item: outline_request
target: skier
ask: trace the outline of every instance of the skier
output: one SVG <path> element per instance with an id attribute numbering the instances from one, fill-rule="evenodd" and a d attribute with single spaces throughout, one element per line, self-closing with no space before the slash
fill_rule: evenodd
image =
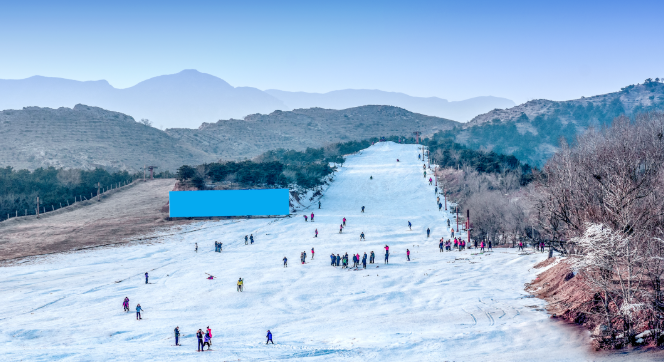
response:
<path id="1" fill-rule="evenodd" d="M 408 221 L 408 224 L 409 230 L 412 230 L 412 225 L 410 221 Z"/>
<path id="2" fill-rule="evenodd" d="M 318 230 L 316 228 L 315 231 L 315 236 L 313 237 L 317 238 L 318 234 Z"/>
<path id="3" fill-rule="evenodd" d="M 315 259 L 314 258 L 314 249 L 312 246 L 311 253 L 311 260 Z"/>
<path id="4" fill-rule="evenodd" d="M 476 240 L 474 240 L 474 248 L 477 249 L 478 247 L 478 241 Z"/>
<path id="5" fill-rule="evenodd" d="M 321 202 L 319 199 L 318 204 L 320 210 L 321 208 Z"/>
<path id="6" fill-rule="evenodd" d="M 492 243 L 489 239 L 488 244 L 488 250 L 492 250 Z"/>
<path id="7" fill-rule="evenodd" d="M 336 262 L 336 258 L 333 252 L 330 257 L 331 259 L 331 266 L 335 266 Z"/>
<path id="8" fill-rule="evenodd" d="M 418 152 L 418 160 L 421 159 L 421 156 Z"/>
<path id="9" fill-rule="evenodd" d="M 141 311 L 143 310 L 141 306 L 139 305 L 141 304 L 137 304 L 136 309 L 136 318 L 137 320 L 142 319 L 141 315 Z"/>
<path id="10" fill-rule="evenodd" d="M 248 235 L 245 235 L 245 245 L 248 245 Z"/>
<path id="11" fill-rule="evenodd" d="M 179 332 L 179 326 L 176 326 L 175 330 L 174 328 L 175 340 L 175 345 L 177 346 L 181 345 L 179 343 L 180 330 Z"/>
<path id="12" fill-rule="evenodd" d="M 362 232 L 360 236 L 360 240 L 365 240 L 365 234 Z"/>
<path id="13" fill-rule="evenodd" d="M 195 252 L 197 252 L 198 248 L 198 246 L 196 242 L 195 244 Z"/>
<path id="14" fill-rule="evenodd" d="M 365 210 L 365 206 L 362 206 L 361 211 L 363 214 Z"/>
<path id="15" fill-rule="evenodd" d="M 353 254 L 352 258 L 353 260 L 353 267 L 356 268 L 357 264 L 356 256 Z"/>
<path id="16" fill-rule="evenodd" d="M 480 244 L 480 248 L 481 252 L 484 252 L 485 244 L 483 240 Z"/>
<path id="17" fill-rule="evenodd" d="M 373 251 L 371 251 L 370 254 L 370 264 L 373 264 L 375 260 L 375 255 Z"/>
<path id="18" fill-rule="evenodd" d="M 288 267 L 287 266 L 287 257 L 284 256 L 283 260 L 284 264 L 284 268 Z"/>
<path id="19" fill-rule="evenodd" d="M 308 220 L 308 219 L 307 215 L 303 215 L 305 222 L 309 221 Z"/>
<path id="20" fill-rule="evenodd" d="M 148 272 L 145 272 L 145 284 L 148 284 Z"/>
<path id="21" fill-rule="evenodd" d="M 306 257 L 307 255 L 305 250 L 303 253 L 303 264 L 306 263 Z"/>
<path id="22" fill-rule="evenodd" d="M 397 159 L 397 162 L 399 162 L 399 159 Z"/>
<path id="23" fill-rule="evenodd" d="M 439 208 L 439 211 L 443 210 L 442 209 L 442 205 L 443 207 L 442 203 L 440 203 L 438 204 Z"/>
<path id="24" fill-rule="evenodd" d="M 342 233 L 343 227 L 343 226 L 341 223 L 339 233 Z"/>
<path id="25" fill-rule="evenodd" d="M 524 251 L 523 250 L 523 243 L 524 242 L 520 241 L 518 246 L 518 250 Z"/>
<path id="26" fill-rule="evenodd" d="M 203 341 L 204 335 L 201 329 L 199 329 L 196 334 L 198 342 L 198 350 L 199 352 L 203 350 Z"/>
<path id="27" fill-rule="evenodd" d="M 437 203 L 440 203 L 440 197 L 437 197 Z"/>
<path id="28" fill-rule="evenodd" d="M 430 235 L 430 230 L 431 229 L 427 228 L 427 239 Z"/>
<path id="29" fill-rule="evenodd" d="M 542 254 L 545 250 L 545 246 L 544 242 L 541 242 L 540 244 Z"/>
<path id="30" fill-rule="evenodd" d="M 340 264 L 341 258 L 339 254 L 337 254 L 336 257 L 336 266 L 340 266 Z"/>
<path id="31" fill-rule="evenodd" d="M 410 251 L 411 250 L 407 249 L 407 260 L 410 261 Z"/>
<path id="32" fill-rule="evenodd" d="M 345 228 L 346 224 L 346 219 L 344 216 L 343 221 L 343 225 Z"/>
<path id="33" fill-rule="evenodd" d="M 310 218 L 312 223 L 314 220 L 314 214 L 312 211 L 311 216 Z"/>
<path id="34" fill-rule="evenodd" d="M 389 247 L 387 244 L 385 247 L 386 252 L 385 250 L 385 264 L 388 264 L 389 262 Z"/>
<path id="35" fill-rule="evenodd" d="M 237 290 L 238 292 L 242 292 L 243 290 L 243 282 L 242 278 L 239 278 L 238 282 L 237 283 Z"/>
<path id="36" fill-rule="evenodd" d="M 366 252 L 365 252 L 362 258 L 363 269 L 366 269 L 367 263 L 367 256 Z"/>
<path id="37" fill-rule="evenodd" d="M 222 252 L 223 243 L 219 242 L 219 252 Z"/>
<path id="38" fill-rule="evenodd" d="M 370 180 L 374 179 L 372 178 L 374 177 L 370 176 Z"/>
<path id="39" fill-rule="evenodd" d="M 266 339 L 267 337 L 266 345 L 270 342 L 272 342 L 273 345 L 274 343 L 272 340 L 272 334 L 269 329 L 267 332 L 267 334 Z"/>
<path id="40" fill-rule="evenodd" d="M 426 171 L 424 171 L 423 174 L 423 178 L 426 178 Z"/>
<path id="41" fill-rule="evenodd" d="M 451 237 L 454 237 L 454 230 L 455 229 L 451 228 Z"/>
<path id="42" fill-rule="evenodd" d="M 429 185 L 432 185 L 432 181 L 433 183 L 431 176 L 429 179 Z"/>
<path id="43" fill-rule="evenodd" d="M 123 302 L 123 307 L 125 312 L 128 312 L 129 310 L 129 298 L 127 297 L 126 296 Z"/>
<path id="44" fill-rule="evenodd" d="M 443 252 L 443 240 L 441 237 L 439 244 L 439 248 L 440 252 Z"/>
<path id="45" fill-rule="evenodd" d="M 250 244 L 253 244 L 254 242 L 254 238 L 252 233 L 250 236 Z"/>
<path id="46" fill-rule="evenodd" d="M 450 226 L 450 221 L 448 217 L 447 222 L 448 229 Z"/>
<path id="47" fill-rule="evenodd" d="M 205 332 L 204 336 L 203 349 L 207 344 L 208 350 L 210 350 L 211 344 L 211 337 L 209 331 L 207 332 Z"/>

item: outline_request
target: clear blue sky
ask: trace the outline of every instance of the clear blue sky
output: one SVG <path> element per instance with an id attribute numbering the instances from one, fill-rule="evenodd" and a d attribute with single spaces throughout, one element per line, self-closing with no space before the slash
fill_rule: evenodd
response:
<path id="1" fill-rule="evenodd" d="M 417 96 L 435 96 L 455 100 L 484 95 L 508 97 L 518 103 L 535 98 L 562 100 L 615 91 L 625 85 L 642 82 L 647 77 L 664 77 L 664 1 L 399 1 L 177 1 L 138 2 L 134 1 L 63 1 L 36 2 L 26 1 L 5 2 L 1 5 L 0 38 L 0 79 L 16 79 L 39 75 L 85 80 L 107 79 L 114 87 L 125 88 L 151 77 L 191 68 L 215 75 L 237 86 L 316 92 L 353 88 L 377 89 L 402 92 Z"/>

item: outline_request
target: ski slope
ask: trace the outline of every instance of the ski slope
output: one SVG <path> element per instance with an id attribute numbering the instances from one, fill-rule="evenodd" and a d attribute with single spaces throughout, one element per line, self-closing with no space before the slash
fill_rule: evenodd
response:
<path id="1" fill-rule="evenodd" d="M 284 359 L 394 361 L 491 361 L 628 360 L 635 355 L 596 355 L 589 350 L 586 332 L 550 319 L 543 309 L 544 303 L 525 294 L 524 285 L 536 276 L 531 267 L 544 258 L 544 254 L 520 255 L 512 248 L 478 255 L 473 251 L 439 253 L 438 239 L 450 236 L 446 224 L 447 214 L 437 210 L 434 189 L 422 176 L 422 164 L 417 158 L 417 146 L 381 143 L 349 157 L 322 198 L 322 210 L 313 205 L 303 213 L 315 212 L 315 222 L 305 222 L 301 213 L 290 218 L 202 222 L 162 232 L 154 243 L 102 248 L 81 252 L 28 259 L 20 265 L 0 269 L 0 295 L 4 305 L 0 317 L 0 354 L 7 360 L 116 360 L 120 361 L 209 360 L 240 360 L 263 361 Z M 344 270 L 330 266 L 330 253 L 365 253 L 376 252 L 376 263 L 363 270 Z M 213 330 L 213 352 L 197 353 L 195 332 L 208 326 Z M 134 313 L 123 313 L 122 300 L 129 296 L 132 312 L 138 302 L 145 309 L 143 320 L 137 321 Z M 180 326 L 182 346 L 174 346 L 173 328 Z M 383 264 L 384 245 L 390 245 L 390 265 Z M 275 345 L 265 345 L 266 330 L 273 331 Z M 256 244 L 244 246 L 244 235 L 254 234 Z M 238 294 L 235 283 L 242 276 L 246 290 Z M 223 242 L 223 253 L 214 253 L 214 241 Z M 298 263 L 302 250 L 308 253 L 306 265 Z M 339 234 L 341 218 L 347 217 L 347 227 Z M 143 273 L 150 273 L 150 284 L 145 284 Z M 406 248 L 412 251 L 410 262 L 406 261 Z M 288 257 L 288 268 L 283 268 L 282 257 Z M 427 226 L 432 230 L 432 238 L 425 237 Z M 366 241 L 359 241 L 360 232 L 366 233 Z M 641 361 L 655 356 L 639 354 Z M 316 251 L 314 261 L 309 253 L 313 246 Z M 206 272 L 217 278 L 208 281 Z M 313 238 L 316 227 L 320 237 Z"/>

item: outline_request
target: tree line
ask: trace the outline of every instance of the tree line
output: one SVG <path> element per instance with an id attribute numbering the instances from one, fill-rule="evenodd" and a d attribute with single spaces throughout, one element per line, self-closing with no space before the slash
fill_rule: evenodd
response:
<path id="1" fill-rule="evenodd" d="M 91 195 L 96 195 L 98 182 L 103 189 L 119 183 L 131 182 L 136 175 L 131 175 L 126 171 L 112 173 L 99 167 L 93 170 L 65 169 L 57 169 L 53 167 L 40 168 L 33 171 L 25 170 L 16 170 L 11 167 L 0 168 L 0 220 L 16 216 L 35 215 L 37 206 L 36 202 L 39 195 L 41 207 L 45 207 L 47 211 L 55 210 L 81 199 L 81 197 L 88 199 Z"/>

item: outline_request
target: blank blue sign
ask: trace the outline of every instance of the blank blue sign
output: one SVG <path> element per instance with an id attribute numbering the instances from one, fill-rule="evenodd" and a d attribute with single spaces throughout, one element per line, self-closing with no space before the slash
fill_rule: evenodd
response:
<path id="1" fill-rule="evenodd" d="M 203 217 L 226 216 L 266 216 L 289 215 L 289 189 L 259 189 L 255 190 L 217 190 L 195 191 L 169 191 L 170 217 Z"/>

